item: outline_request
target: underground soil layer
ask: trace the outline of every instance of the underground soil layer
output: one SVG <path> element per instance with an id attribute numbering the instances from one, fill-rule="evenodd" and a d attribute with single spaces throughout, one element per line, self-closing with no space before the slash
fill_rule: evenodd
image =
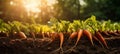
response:
<path id="1" fill-rule="evenodd" d="M 21 39 L 11 39 L 4 37 L 0 37 L 0 54 L 57 54 L 61 54 L 60 52 L 62 51 L 60 50 L 56 51 L 55 50 L 59 48 L 59 43 L 60 45 L 59 39 L 52 41 L 51 39 L 47 38 L 42 39 L 38 38 L 34 39 L 33 38 Z M 101 46 L 101 44 L 99 42 L 95 41 L 94 42 L 94 46 L 92 45 L 88 39 L 89 38 L 82 38 L 79 42 L 77 46 L 72 50 L 69 51 L 67 50 L 74 46 L 76 39 L 70 41 L 66 40 L 64 41 L 63 48 L 63 52 L 62 54 L 120 54 L 120 43 L 119 45 L 120 41 L 120 38 L 119 37 L 117 38 L 105 38 L 105 39 L 107 43 L 109 48 L 108 49 L 105 47 Z M 55 52 L 53 52 L 54 50 Z M 52 52 L 54 53 L 51 53 Z"/>

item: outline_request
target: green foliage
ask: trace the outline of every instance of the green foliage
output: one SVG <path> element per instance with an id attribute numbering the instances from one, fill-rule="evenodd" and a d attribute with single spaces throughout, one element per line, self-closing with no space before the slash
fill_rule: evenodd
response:
<path id="1" fill-rule="evenodd" d="M 92 15 L 91 17 L 83 21 L 84 20 L 75 20 L 72 22 L 64 20 L 62 20 L 58 21 L 58 20 L 54 18 L 50 20 L 50 24 L 52 25 L 47 24 L 49 25 L 45 24 L 41 25 L 43 24 L 32 24 L 26 23 L 22 24 L 24 23 L 18 21 L 14 21 L 6 23 L 0 19 L 0 31 L 11 32 L 9 33 L 13 32 L 17 32 L 21 31 L 26 33 L 24 34 L 29 34 L 29 32 L 33 32 L 37 33 L 41 32 L 39 33 L 55 32 L 74 32 L 78 30 L 79 29 L 86 29 L 93 33 L 96 31 L 100 30 L 103 31 L 111 31 L 120 30 L 120 22 L 112 22 L 111 20 L 105 21 L 100 21 L 96 20 L 96 16 Z"/>
<path id="2" fill-rule="evenodd" d="M 6 23 L 2 22 L 4 21 L 0 19 L 0 31 L 5 31 L 7 29 L 4 28 L 4 24 Z"/>
<path id="3" fill-rule="evenodd" d="M 22 24 L 23 23 L 16 21 L 12 21 L 14 22 L 8 22 L 11 27 L 12 30 L 18 32 L 20 31 Z"/>
<path id="4" fill-rule="evenodd" d="M 74 20 L 73 23 L 70 23 L 68 29 L 69 27 L 68 31 L 70 32 L 74 32 L 81 28 L 82 27 L 81 24 L 80 20 Z"/>

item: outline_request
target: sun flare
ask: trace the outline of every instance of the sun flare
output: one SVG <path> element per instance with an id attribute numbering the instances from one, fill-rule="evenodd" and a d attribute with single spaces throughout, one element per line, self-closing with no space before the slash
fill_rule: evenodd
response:
<path id="1" fill-rule="evenodd" d="M 39 8 L 38 7 L 40 4 L 40 2 L 37 2 L 40 0 L 24 0 L 23 2 L 24 6 L 27 11 L 36 12 L 40 12 Z"/>
<path id="2" fill-rule="evenodd" d="M 23 0 L 23 4 L 25 8 L 29 13 L 29 11 L 32 12 L 36 12 L 34 13 L 41 12 L 40 8 L 38 7 L 43 7 L 47 5 L 47 6 L 51 6 L 57 1 L 55 0 Z M 43 4 L 46 3 L 48 4 Z"/>

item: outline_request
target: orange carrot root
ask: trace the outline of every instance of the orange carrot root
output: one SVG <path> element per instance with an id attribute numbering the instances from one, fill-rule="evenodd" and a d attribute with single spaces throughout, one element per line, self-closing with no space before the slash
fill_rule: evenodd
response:
<path id="1" fill-rule="evenodd" d="M 63 50 L 62 47 L 64 40 L 64 36 L 62 32 L 58 34 L 60 39 L 60 47 L 54 51 L 53 51 L 49 54 L 53 54 L 58 51 L 61 50 L 61 52 L 59 53 L 63 54 Z"/>
<path id="2" fill-rule="evenodd" d="M 101 32 L 106 36 L 109 36 L 108 32 L 106 31 Z"/>
<path id="3" fill-rule="evenodd" d="M 84 35 L 86 35 L 90 40 L 92 45 L 94 46 L 92 38 L 92 33 L 91 35 L 90 31 L 86 30 L 83 30 Z"/>
<path id="4" fill-rule="evenodd" d="M 34 32 L 30 32 L 30 34 L 32 38 L 36 38 L 35 35 L 35 33 Z"/>
<path id="5" fill-rule="evenodd" d="M 102 43 L 100 41 L 96 36 L 93 36 L 93 38 L 94 40 L 99 42 L 100 43 L 102 47 L 104 47 Z"/>
<path id="6" fill-rule="evenodd" d="M 102 43 L 107 47 L 105 48 L 108 48 L 107 44 L 105 40 L 101 34 L 101 33 L 95 31 L 95 35 L 101 42 Z"/>
<path id="7" fill-rule="evenodd" d="M 63 33 L 59 33 L 60 41 L 60 47 L 62 47 L 64 41 L 64 37 Z"/>
<path id="8" fill-rule="evenodd" d="M 77 45 L 82 35 L 83 32 L 84 31 L 80 29 L 78 32 L 77 40 L 75 44 L 75 47 Z"/>
<path id="9" fill-rule="evenodd" d="M 73 32 L 70 36 L 69 39 L 72 39 L 76 37 L 78 33 L 77 32 Z"/>
<path id="10" fill-rule="evenodd" d="M 28 37 L 22 32 L 18 32 L 16 33 L 15 34 L 15 38 L 22 39 L 24 39 Z"/>

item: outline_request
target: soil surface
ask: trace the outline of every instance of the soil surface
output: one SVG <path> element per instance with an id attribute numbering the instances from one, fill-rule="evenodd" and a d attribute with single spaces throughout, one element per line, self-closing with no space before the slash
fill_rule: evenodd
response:
<path id="1" fill-rule="evenodd" d="M 98 41 L 94 41 L 94 46 L 92 45 L 88 39 L 88 38 L 85 37 L 81 38 L 77 46 L 74 48 L 70 50 L 70 48 L 74 46 L 76 39 L 71 40 L 71 41 L 69 40 L 68 42 L 67 38 L 64 42 L 63 47 L 62 49 L 58 50 L 56 49 L 59 49 L 59 39 L 57 39 L 53 41 L 51 39 L 47 38 L 42 39 L 38 38 L 34 39 L 33 38 L 21 39 L 11 39 L 4 37 L 0 37 L 0 54 L 120 54 L 120 44 L 119 44 L 120 42 L 120 38 L 118 37 L 114 38 L 116 37 L 110 38 L 105 38 L 105 39 L 107 43 L 109 48 L 108 49 L 100 44 Z M 62 50 L 63 49 L 63 52 Z M 56 50 L 58 51 L 55 51 Z"/>

